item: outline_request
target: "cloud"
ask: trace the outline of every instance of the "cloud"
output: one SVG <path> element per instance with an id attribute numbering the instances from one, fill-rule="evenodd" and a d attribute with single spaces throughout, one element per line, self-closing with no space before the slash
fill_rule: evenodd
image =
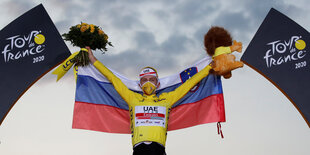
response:
<path id="1" fill-rule="evenodd" d="M 29 10 L 36 5 L 34 2 L 25 0 L 9 0 L 11 1 L 6 1 L 2 3 L 0 3 L 0 7 L 3 9 L 5 9 L 7 13 L 6 15 L 17 16 L 19 16 L 24 13 L 24 10 Z"/>
<path id="2" fill-rule="evenodd" d="M 220 6 L 220 2 L 219 1 L 203 0 L 196 0 L 194 1 L 178 1 L 177 6 L 176 4 L 173 10 L 174 11 L 175 11 L 179 20 L 178 22 L 182 23 L 183 24 L 193 24 L 194 22 L 198 22 L 205 21 L 217 11 L 217 7 Z"/>
<path id="3" fill-rule="evenodd" d="M 286 3 L 285 0 L 278 0 L 280 1 L 272 0 L 263 0 L 258 3 L 257 2 L 257 1 L 252 0 L 250 1 L 244 1 L 244 11 L 246 12 L 248 21 L 249 28 L 247 32 L 250 33 L 252 33 L 251 37 L 255 35 L 254 34 L 261 24 L 271 8 L 274 8 L 285 14 L 290 16 L 298 14 L 297 16 L 299 16 L 297 9 L 298 10 L 299 10 L 296 6 L 289 4 Z M 242 24 L 241 22 L 240 25 Z"/>
<path id="4" fill-rule="evenodd" d="M 110 49 L 104 56 L 98 55 L 107 65 L 113 65 L 112 68 L 131 77 L 135 77 L 135 71 L 147 65 L 152 65 L 167 74 L 172 71 L 179 71 L 182 67 L 187 66 L 205 56 L 203 41 L 203 36 L 212 25 L 216 25 L 223 26 L 231 32 L 234 38 L 245 43 L 249 42 L 271 6 L 291 12 L 296 8 L 292 5 L 286 5 L 281 2 L 264 0 L 263 2 L 247 1 L 242 1 L 238 3 L 226 1 L 206 1 L 202 0 L 194 1 L 148 1 L 137 0 L 133 1 L 120 1 L 96 0 L 85 3 L 82 1 L 70 1 L 54 0 L 44 3 L 47 9 L 61 34 L 68 31 L 69 27 L 83 21 L 100 25 L 109 35 L 115 47 Z M 23 1 L 19 2 L 12 1 L 10 5 L 14 2 L 16 6 L 22 6 L 26 3 L 26 7 L 34 6 L 33 2 Z"/>
<path id="5" fill-rule="evenodd" d="M 158 46 L 155 40 L 155 39 L 154 35 L 150 32 L 146 31 L 139 31 L 135 33 L 135 35 L 134 39 L 137 43 L 137 48 L 142 49 L 147 49 L 158 50 L 156 46 Z"/>
<path id="6" fill-rule="evenodd" d="M 122 52 L 118 54 L 109 54 L 101 56 L 99 55 L 100 59 L 107 65 L 111 65 L 111 68 L 121 72 L 125 73 L 131 77 L 135 77 L 139 69 L 146 66 L 151 66 L 161 70 L 164 72 L 168 70 L 173 70 L 178 66 L 179 66 L 181 62 L 178 62 L 176 58 L 183 56 L 190 52 L 191 48 L 189 45 L 192 44 L 193 41 L 186 37 L 181 35 L 177 34 L 170 36 L 168 40 L 160 44 L 156 42 L 152 33 L 145 31 L 141 32 L 143 31 L 135 33 L 135 37 L 136 45 L 133 49 Z M 135 68 L 136 72 L 135 72 L 130 68 Z"/>

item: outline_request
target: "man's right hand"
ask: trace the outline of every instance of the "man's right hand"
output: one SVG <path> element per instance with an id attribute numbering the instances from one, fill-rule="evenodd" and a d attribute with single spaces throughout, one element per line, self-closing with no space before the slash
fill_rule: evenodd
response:
<path id="1" fill-rule="evenodd" d="M 88 50 L 88 55 L 89 59 L 92 64 L 96 61 L 97 61 L 96 57 L 94 56 L 92 51 L 89 46 L 84 47 Z"/>

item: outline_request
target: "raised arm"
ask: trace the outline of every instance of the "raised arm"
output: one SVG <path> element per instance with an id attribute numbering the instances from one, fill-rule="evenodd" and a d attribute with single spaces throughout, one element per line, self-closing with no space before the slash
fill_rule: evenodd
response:
<path id="1" fill-rule="evenodd" d="M 190 78 L 188 80 L 173 91 L 168 93 L 167 95 L 169 96 L 171 102 L 169 103 L 173 104 L 171 106 L 174 104 L 188 93 L 188 92 L 191 89 L 205 77 L 207 76 L 212 68 L 209 63 L 204 69 L 200 71 Z"/>
<path id="2" fill-rule="evenodd" d="M 84 47 L 88 50 L 88 54 L 90 62 L 93 64 L 97 61 L 96 57 L 94 56 L 92 51 L 90 47 L 88 46 Z"/>
<path id="3" fill-rule="evenodd" d="M 128 104 L 131 99 L 131 97 L 133 97 L 135 93 L 135 92 L 132 91 L 128 89 L 128 87 L 116 76 L 106 67 L 99 61 L 96 58 L 93 54 L 91 49 L 88 47 L 85 48 L 88 49 L 89 57 L 91 63 L 95 66 L 97 70 L 105 76 L 112 84 L 116 90 L 124 100 L 125 100 Z"/>

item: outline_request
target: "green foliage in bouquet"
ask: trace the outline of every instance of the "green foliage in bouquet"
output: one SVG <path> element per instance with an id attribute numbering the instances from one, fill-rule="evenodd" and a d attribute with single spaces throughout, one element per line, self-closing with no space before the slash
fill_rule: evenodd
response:
<path id="1" fill-rule="evenodd" d="M 108 41 L 108 35 L 104 33 L 104 31 L 99 27 L 92 24 L 82 23 L 71 27 L 69 32 L 63 34 L 64 40 L 69 41 L 71 42 L 73 46 L 77 46 L 81 48 L 86 48 L 84 47 L 89 46 L 92 50 L 96 50 L 98 49 L 102 51 L 107 51 L 106 45 L 112 46 L 111 42 Z M 72 60 L 75 65 L 80 66 L 85 66 L 89 64 L 89 62 L 88 53 L 82 50 L 81 50 L 79 54 Z"/>

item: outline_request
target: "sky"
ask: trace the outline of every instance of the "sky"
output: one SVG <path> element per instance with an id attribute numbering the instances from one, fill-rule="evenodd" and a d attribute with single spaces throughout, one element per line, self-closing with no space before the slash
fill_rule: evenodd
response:
<path id="1" fill-rule="evenodd" d="M 192 64 L 206 56 L 203 44 L 203 36 L 211 26 L 221 26 L 230 31 L 234 39 L 242 42 L 244 51 L 268 12 L 272 7 L 287 15 L 306 29 L 310 31 L 310 11 L 307 0 L 232 0 L 228 1 L 220 0 L 159 0 L 155 1 L 139 0 L 87 0 L 0 0 L 0 30 L 19 16 L 42 2 L 61 35 L 67 32 L 70 26 L 80 23 L 81 21 L 101 26 L 115 47 L 108 47 L 108 51 L 104 55 L 99 51 L 95 51 L 96 57 L 108 67 L 113 69 L 133 80 L 137 80 L 139 71 L 143 66 L 152 66 L 157 68 L 160 77 L 171 75 L 181 71 Z M 241 69 L 235 70 L 231 79 L 222 79 L 223 85 L 226 116 L 226 122 L 222 124 L 224 139 L 217 135 L 216 123 L 206 124 L 180 130 L 169 132 L 166 145 L 166 152 L 170 155 L 176 154 L 181 155 L 195 154 L 240 155 L 290 155 L 294 154 L 303 155 L 309 154 L 310 134 L 308 126 L 298 111 L 282 93 L 266 79 L 246 65 Z M 11 110 L 0 127 L 0 155 L 84 155 L 88 154 L 97 155 L 117 155 L 132 154 L 131 136 L 124 134 L 114 134 L 84 130 L 72 129 L 72 119 L 74 103 L 75 87 L 73 72 L 71 71 L 56 84 L 56 77 L 49 72 L 30 88 L 19 100 Z M 72 53 L 79 49 L 66 42 Z M 239 60 L 242 54 L 236 53 L 236 56 Z"/>

